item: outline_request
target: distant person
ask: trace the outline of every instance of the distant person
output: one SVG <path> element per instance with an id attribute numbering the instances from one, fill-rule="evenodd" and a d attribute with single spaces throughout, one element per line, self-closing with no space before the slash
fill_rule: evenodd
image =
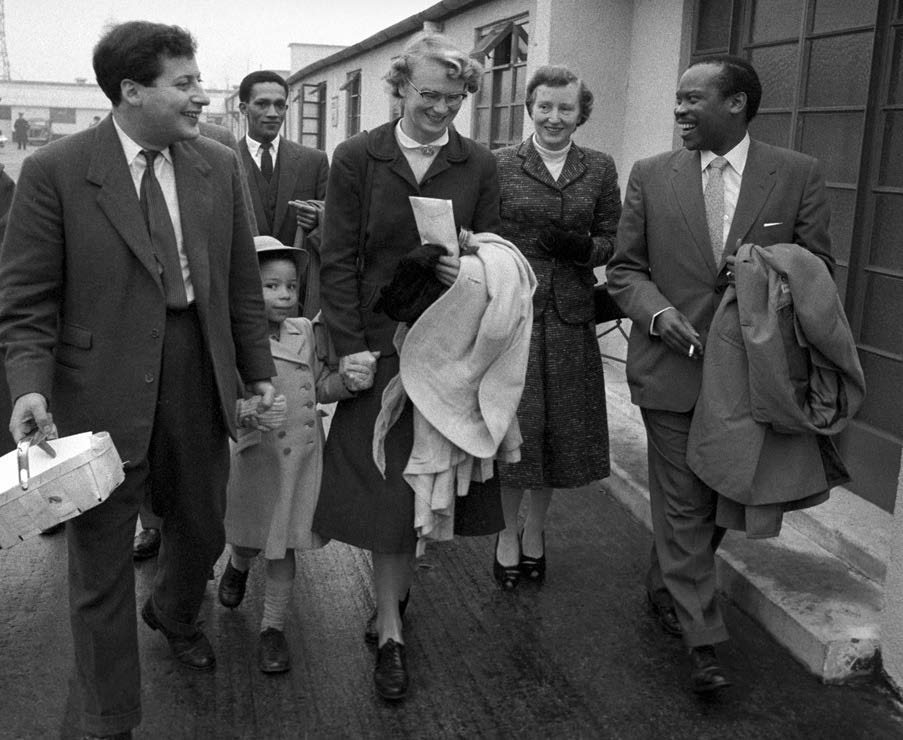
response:
<path id="1" fill-rule="evenodd" d="M 247 120 L 247 135 L 239 142 L 259 233 L 274 237 L 284 244 L 304 247 L 309 253 L 309 262 L 304 266 L 299 286 L 299 300 L 304 317 L 313 318 L 318 310 L 319 235 L 318 228 L 325 198 L 328 173 L 328 159 L 324 152 L 295 143 L 280 135 L 287 109 L 288 87 L 286 81 L 274 71 L 258 70 L 246 76 L 239 85 L 239 108 Z"/>
<path id="2" fill-rule="evenodd" d="M 14 129 L 13 138 L 17 143 L 17 149 L 22 150 L 27 149 L 28 137 L 30 126 L 28 121 L 24 117 L 24 113 L 19 113 L 18 117 L 13 125 Z"/>
<path id="3" fill-rule="evenodd" d="M 126 466 L 124 482 L 100 505 L 67 522 L 70 610 L 75 666 L 70 697 L 88 737 L 129 738 L 141 719 L 140 674 L 132 542 L 139 507 L 149 489 L 163 516 L 162 543 L 154 581 L 140 614 L 146 625 L 166 637 L 175 660 L 184 667 L 201 672 L 215 668 L 215 652 L 197 622 L 209 571 L 226 544 L 223 523 L 229 462 L 228 436 L 235 433 L 236 370 L 265 411 L 272 402 L 274 373 L 256 257 L 241 191 L 241 169 L 235 153 L 199 135 L 197 120 L 210 101 L 201 85 L 194 37 L 179 27 L 135 20 L 109 28 L 94 48 L 93 65 L 99 85 L 111 102 L 113 112 L 100 123 L 45 146 L 24 161 L 0 259 L 0 334 L 13 406 L 10 429 L 16 442 L 35 430 L 53 431 L 49 409 L 61 435 L 101 429 L 109 432 Z"/>

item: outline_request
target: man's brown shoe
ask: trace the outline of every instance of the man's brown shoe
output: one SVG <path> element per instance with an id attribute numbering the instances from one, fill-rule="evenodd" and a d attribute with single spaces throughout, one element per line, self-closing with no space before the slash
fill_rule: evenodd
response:
<path id="1" fill-rule="evenodd" d="M 664 632 L 670 635 L 680 637 L 683 633 L 682 627 L 677 616 L 673 605 L 670 600 L 670 596 L 666 599 L 659 597 L 655 597 L 647 592 L 647 601 L 650 612 L 656 617 Z"/>
<path id="2" fill-rule="evenodd" d="M 190 635 L 183 635 L 172 632 L 157 619 L 150 597 L 145 603 L 141 611 L 141 615 L 146 624 L 152 629 L 161 631 L 168 641 L 173 655 L 179 663 L 190 669 L 198 671 L 209 671 L 215 667 L 216 660 L 212 647 L 207 638 L 201 630 L 196 628 Z"/>
<path id="3" fill-rule="evenodd" d="M 690 653 L 692 665 L 691 679 L 693 691 L 699 694 L 711 693 L 732 686 L 731 682 L 726 678 L 719 663 L 713 645 L 704 645 L 691 648 Z"/>

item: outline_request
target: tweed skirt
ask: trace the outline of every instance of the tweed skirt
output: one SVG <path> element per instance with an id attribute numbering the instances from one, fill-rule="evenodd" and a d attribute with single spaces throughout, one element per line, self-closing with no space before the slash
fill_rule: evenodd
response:
<path id="1" fill-rule="evenodd" d="M 589 322 L 579 325 L 563 323 L 550 300 L 545 311 L 534 320 L 524 392 L 517 414 L 523 439 L 520 463 L 499 465 L 502 486 L 525 489 L 545 487 L 576 488 L 608 476 L 610 472 L 608 431 L 603 366 L 594 326 Z"/>

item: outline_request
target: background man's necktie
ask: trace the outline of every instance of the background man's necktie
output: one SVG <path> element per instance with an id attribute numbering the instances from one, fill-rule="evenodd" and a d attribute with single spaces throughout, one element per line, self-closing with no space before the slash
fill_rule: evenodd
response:
<path id="1" fill-rule="evenodd" d="M 156 258 L 162 270 L 161 276 L 164 288 L 167 308 L 184 309 L 188 304 L 174 229 L 161 187 L 154 171 L 154 162 L 160 151 L 141 150 L 141 154 L 145 159 L 147 164 L 140 185 L 140 201 L 145 220 L 152 242 Z"/>
<path id="2" fill-rule="evenodd" d="M 273 160 L 270 151 L 272 146 L 269 142 L 261 144 L 261 172 L 263 176 L 268 182 L 271 180 L 273 173 Z"/>
<path id="3" fill-rule="evenodd" d="M 723 170 L 728 163 L 724 157 L 718 156 L 708 164 L 708 179 L 704 195 L 708 228 L 714 257 L 716 265 L 720 265 L 724 246 L 723 226 L 724 222 L 724 193 Z"/>

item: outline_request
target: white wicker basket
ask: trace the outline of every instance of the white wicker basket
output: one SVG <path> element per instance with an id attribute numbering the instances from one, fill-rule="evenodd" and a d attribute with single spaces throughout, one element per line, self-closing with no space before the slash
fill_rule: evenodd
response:
<path id="1" fill-rule="evenodd" d="M 124 479 L 122 462 L 109 433 L 85 433 L 48 441 L 57 454 L 53 459 L 39 447 L 30 447 L 28 488 L 24 491 L 20 485 L 16 450 L 0 457 L 0 549 L 8 548 L 57 524 L 72 518 L 104 501 Z"/>

